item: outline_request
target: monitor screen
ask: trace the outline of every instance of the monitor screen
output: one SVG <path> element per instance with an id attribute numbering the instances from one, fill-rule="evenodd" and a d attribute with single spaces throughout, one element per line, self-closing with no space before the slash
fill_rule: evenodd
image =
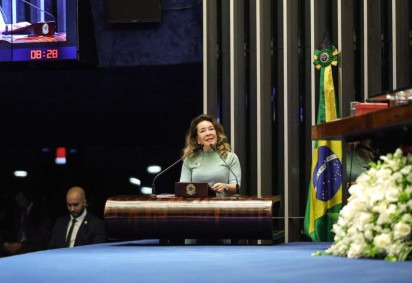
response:
<path id="1" fill-rule="evenodd" d="M 150 22 L 161 22 L 161 0 L 106 0 L 106 7 L 107 23 L 127 23 Z"/>
<path id="2" fill-rule="evenodd" d="M 73 0 L 0 0 L 0 62 L 27 61 L 64 60 L 78 58 L 77 37 L 77 1 Z"/>

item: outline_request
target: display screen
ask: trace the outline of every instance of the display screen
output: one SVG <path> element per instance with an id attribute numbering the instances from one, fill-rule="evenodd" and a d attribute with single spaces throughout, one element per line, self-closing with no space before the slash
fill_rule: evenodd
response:
<path id="1" fill-rule="evenodd" d="M 23 61 L 62 60 L 73 59 L 77 59 L 77 0 L 0 0 L 0 62 Z"/>
<path id="2" fill-rule="evenodd" d="M 108 23 L 127 23 L 150 22 L 161 22 L 162 11 L 161 10 L 161 0 L 106 0 L 106 14 Z"/>

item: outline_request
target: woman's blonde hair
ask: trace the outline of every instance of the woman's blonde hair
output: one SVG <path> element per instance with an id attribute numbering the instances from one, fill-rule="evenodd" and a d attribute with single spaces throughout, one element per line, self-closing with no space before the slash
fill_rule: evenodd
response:
<path id="1" fill-rule="evenodd" d="M 226 158 L 229 151 L 231 151 L 231 145 L 227 141 L 227 137 L 221 124 L 217 122 L 216 118 L 211 115 L 205 114 L 201 114 L 192 120 L 189 128 L 187 131 L 185 141 L 185 147 L 183 150 L 182 157 L 188 154 L 198 145 L 197 138 L 197 125 L 204 121 L 208 121 L 212 123 L 215 129 L 217 136 L 217 141 L 216 148 L 220 155 Z M 199 153 L 195 153 L 188 157 L 191 158 Z"/>

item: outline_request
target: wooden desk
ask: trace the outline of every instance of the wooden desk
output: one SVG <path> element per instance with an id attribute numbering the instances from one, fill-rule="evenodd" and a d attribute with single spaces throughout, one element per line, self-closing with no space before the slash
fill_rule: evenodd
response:
<path id="1" fill-rule="evenodd" d="M 272 208 L 273 204 L 280 201 L 280 196 L 260 198 L 242 196 L 238 198 L 232 197 L 182 198 L 171 197 L 159 198 L 140 196 L 117 196 L 109 198 L 106 202 L 104 216 L 106 227 L 107 235 L 110 240 L 161 239 L 272 239 L 273 234 L 272 221 Z"/>
<path id="2" fill-rule="evenodd" d="M 312 126 L 312 139 L 315 140 L 342 139 L 350 141 L 351 140 L 358 140 L 366 138 L 370 135 L 375 134 L 380 132 L 397 128 L 404 130 L 409 130 L 412 126 L 412 104 L 408 104 L 406 105 L 396 106 L 385 109 L 367 113 L 358 116 L 348 117 L 322 124 Z"/>

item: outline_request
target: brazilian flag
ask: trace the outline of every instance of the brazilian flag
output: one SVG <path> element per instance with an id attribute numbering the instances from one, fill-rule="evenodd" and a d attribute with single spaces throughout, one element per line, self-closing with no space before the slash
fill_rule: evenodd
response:
<path id="1" fill-rule="evenodd" d="M 315 142 L 312 158 L 311 175 L 304 221 L 304 233 L 314 241 L 333 241 L 334 234 L 331 230 L 333 225 L 336 221 L 340 210 L 342 207 L 342 141 L 320 140 Z M 328 45 L 321 50 L 315 50 L 314 57 L 314 65 L 320 72 L 320 93 L 317 120 L 317 124 L 328 122 L 338 118 L 332 72 L 332 66 L 337 66 L 337 60 L 338 50 L 332 45 Z"/>

